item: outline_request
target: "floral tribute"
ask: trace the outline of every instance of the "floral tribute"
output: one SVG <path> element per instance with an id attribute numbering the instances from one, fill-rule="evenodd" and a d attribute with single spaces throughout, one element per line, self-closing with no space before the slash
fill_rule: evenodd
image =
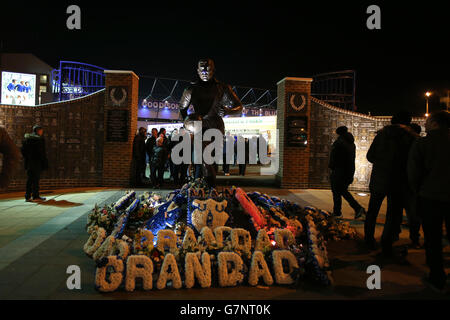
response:
<path id="1" fill-rule="evenodd" d="M 153 290 L 189 288 L 228 287 L 240 285 L 258 286 L 285 285 L 295 286 L 304 281 L 311 281 L 320 285 L 330 285 L 332 281 L 326 246 L 328 240 L 352 239 L 357 236 L 355 230 L 335 219 L 328 212 L 311 207 L 303 208 L 292 202 L 256 192 L 246 193 L 240 188 L 232 187 L 221 192 L 207 187 L 203 180 L 198 180 L 170 193 L 164 198 L 157 194 L 146 192 L 141 195 L 129 190 L 116 202 L 101 208 L 96 205 L 88 216 L 87 227 L 89 237 L 83 249 L 96 263 L 95 286 L 101 292 L 145 290 Z"/>

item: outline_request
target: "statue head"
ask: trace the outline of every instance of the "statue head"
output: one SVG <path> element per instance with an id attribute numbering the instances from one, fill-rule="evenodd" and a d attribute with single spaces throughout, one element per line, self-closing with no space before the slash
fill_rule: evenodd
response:
<path id="1" fill-rule="evenodd" d="M 214 61 L 211 59 L 202 59 L 198 62 L 198 66 L 197 71 L 200 79 L 205 82 L 210 80 L 213 78 L 215 70 Z"/>

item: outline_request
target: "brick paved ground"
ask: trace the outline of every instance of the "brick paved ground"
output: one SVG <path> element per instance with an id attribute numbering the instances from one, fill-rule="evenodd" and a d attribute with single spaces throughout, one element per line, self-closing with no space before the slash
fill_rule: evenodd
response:
<path id="1" fill-rule="evenodd" d="M 40 204 L 23 202 L 20 194 L 2 195 L 0 199 L 0 299 L 200 299 L 369 299 L 373 298 L 400 299 L 421 299 L 450 298 L 435 293 L 422 284 L 421 278 L 426 270 L 423 250 L 410 250 L 408 257 L 409 265 L 399 265 L 392 261 L 382 260 L 377 252 L 370 253 L 365 250 L 359 241 L 346 241 L 329 244 L 328 249 L 333 268 L 334 286 L 324 289 L 308 286 L 294 289 L 284 287 L 254 288 L 250 287 L 170 290 L 128 293 L 120 292 L 102 294 L 94 290 L 94 262 L 83 253 L 82 248 L 88 237 L 84 229 L 88 211 L 96 204 L 113 202 L 123 194 L 122 190 L 95 189 L 97 190 L 70 190 L 56 191 L 46 194 L 48 201 Z M 332 201 L 330 190 L 289 190 L 265 187 L 253 187 L 253 180 L 246 183 L 245 191 L 257 190 L 292 200 L 304 205 L 311 205 L 331 211 Z M 372 264 L 378 264 L 382 269 L 382 290 L 369 291 L 366 287 L 366 267 Z M 66 268 L 70 265 L 79 265 L 82 272 L 82 290 L 68 290 L 66 286 Z M 343 210 L 344 218 L 352 223 L 361 234 L 363 222 L 352 220 L 353 212 L 344 200 Z M 408 244 L 408 233 L 405 227 L 398 245 Z M 369 197 L 354 196 L 367 208 Z M 450 268 L 449 249 L 446 246 L 446 265 Z M 384 222 L 385 205 L 382 207 L 379 222 Z M 377 237 L 383 229 L 381 224 L 377 228 Z M 257 181 L 256 184 L 267 185 L 263 182 Z"/>

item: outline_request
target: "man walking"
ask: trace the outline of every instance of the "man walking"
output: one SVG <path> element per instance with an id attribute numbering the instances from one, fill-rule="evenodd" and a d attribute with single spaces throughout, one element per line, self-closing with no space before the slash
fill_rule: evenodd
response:
<path id="1" fill-rule="evenodd" d="M 45 141 L 43 137 L 43 128 L 39 125 L 35 125 L 33 128 L 33 132 L 25 134 L 21 150 L 24 160 L 24 165 L 27 172 L 27 178 L 25 198 L 27 202 L 34 200 L 44 201 L 47 200 L 39 195 L 39 182 L 42 171 L 48 169 L 48 162 L 46 154 Z"/>
<path id="2" fill-rule="evenodd" d="M 418 135 L 408 126 L 411 122 L 411 115 L 407 112 L 400 112 L 391 118 L 391 125 L 386 126 L 378 132 L 369 149 L 367 155 L 367 160 L 373 164 L 369 187 L 371 194 L 364 227 L 365 239 L 368 248 L 372 250 L 376 248 L 376 243 L 374 237 L 377 216 L 384 198 L 387 197 L 387 206 L 386 219 L 381 240 L 382 251 L 385 257 L 392 256 L 392 243 L 398 239 L 403 214 L 403 210 L 406 206 L 405 202 L 410 198 L 410 192 L 407 179 L 406 167 L 407 163 L 409 149 Z"/>
<path id="3" fill-rule="evenodd" d="M 418 213 L 422 220 L 425 239 L 426 260 L 427 264 L 430 269 L 430 273 L 426 281 L 431 287 L 440 291 L 444 290 L 447 276 L 444 270 L 442 252 L 442 233 L 444 219 L 447 225 L 450 218 L 450 113 L 446 111 L 440 111 L 432 114 L 427 120 L 425 125 L 427 136 L 419 139 L 414 143 L 409 154 L 407 166 L 408 179 L 411 187 L 418 196 Z"/>
<path id="4" fill-rule="evenodd" d="M 364 208 L 355 200 L 348 190 L 349 185 L 353 182 L 355 167 L 355 153 L 356 147 L 354 143 L 354 138 L 352 134 L 348 132 L 348 128 L 346 126 L 342 126 L 335 129 L 338 136 L 337 140 L 333 144 L 331 149 L 329 165 L 331 172 L 330 179 L 334 205 L 333 214 L 338 217 L 342 216 L 341 208 L 342 204 L 342 196 L 348 202 L 355 212 L 355 219 L 361 217 L 365 212 Z"/>

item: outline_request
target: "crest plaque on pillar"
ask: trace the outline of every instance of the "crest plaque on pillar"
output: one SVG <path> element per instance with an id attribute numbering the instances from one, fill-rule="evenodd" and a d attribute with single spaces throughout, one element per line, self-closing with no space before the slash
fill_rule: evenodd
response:
<path id="1" fill-rule="evenodd" d="M 288 93 L 287 94 L 287 113 L 292 113 L 298 115 L 302 114 L 301 115 L 305 114 L 306 116 L 307 109 L 308 97 L 308 93 L 290 92 Z"/>
<path id="2" fill-rule="evenodd" d="M 308 107 L 308 93 L 298 92 L 288 92 L 286 102 L 286 112 L 287 116 L 286 121 L 286 142 L 288 146 L 293 147 L 307 147 L 308 139 L 308 134 L 307 136 L 308 128 L 308 119 L 307 115 Z"/>
<path id="3" fill-rule="evenodd" d="M 128 88 L 124 86 L 112 86 L 108 88 L 107 97 L 107 104 L 108 106 L 119 107 L 123 107 L 128 105 Z"/>

